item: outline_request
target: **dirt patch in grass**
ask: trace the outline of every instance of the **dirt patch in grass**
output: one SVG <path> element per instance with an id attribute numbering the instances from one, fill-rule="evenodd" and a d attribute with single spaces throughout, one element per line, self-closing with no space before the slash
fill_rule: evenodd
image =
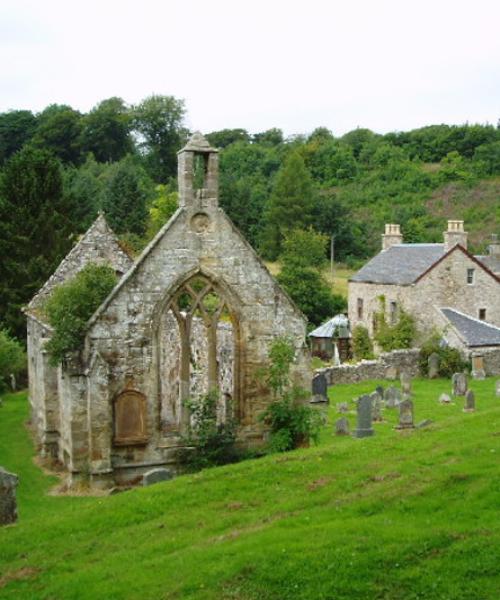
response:
<path id="1" fill-rule="evenodd" d="M 16 581 L 20 581 L 28 579 L 33 577 L 38 574 L 41 570 L 37 568 L 31 567 L 24 567 L 8 573 L 1 577 L 0 578 L 0 590 L 11 582 Z"/>
<path id="2" fill-rule="evenodd" d="M 310 491 L 314 491 L 323 487 L 329 483 L 334 479 L 330 477 L 324 477 L 316 480 L 307 485 L 307 489 Z"/>

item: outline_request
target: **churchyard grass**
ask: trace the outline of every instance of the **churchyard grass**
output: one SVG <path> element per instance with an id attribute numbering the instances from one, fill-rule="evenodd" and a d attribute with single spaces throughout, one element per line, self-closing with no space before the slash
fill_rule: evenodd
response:
<path id="1" fill-rule="evenodd" d="M 372 392 L 379 381 L 330 388 L 329 421 L 318 446 L 208 470 L 109 497 L 55 497 L 46 494 L 56 481 L 33 465 L 33 448 L 23 424 L 29 415 L 25 393 L 5 397 L 0 413 L 0 465 L 20 475 L 18 525 L 0 528 L 0 599 L 173 599 L 280 600 L 284 599 L 493 600 L 500 596 L 500 518 L 500 399 L 494 397 L 494 379 L 470 382 L 476 396 L 476 413 L 463 413 L 464 398 L 458 398 L 448 405 L 439 405 L 438 396 L 452 387 L 448 380 L 413 380 L 415 423 L 431 418 L 433 423 L 425 428 L 399 432 L 394 430 L 398 417 L 398 409 L 383 409 L 383 422 L 373 424 L 375 436 L 361 439 L 333 435 L 334 422 L 343 415 L 349 419 L 351 432 L 356 426 L 355 396 Z M 349 414 L 337 415 L 336 403 L 349 402 Z"/>

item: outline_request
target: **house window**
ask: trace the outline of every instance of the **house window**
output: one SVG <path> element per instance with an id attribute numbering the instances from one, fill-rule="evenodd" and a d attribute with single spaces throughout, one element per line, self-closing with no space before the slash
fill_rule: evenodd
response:
<path id="1" fill-rule="evenodd" d="M 397 319 L 397 303 L 393 301 L 392 301 L 389 308 L 390 312 L 389 319 L 390 317 L 390 322 L 392 325 L 396 323 Z"/>
<path id="2" fill-rule="evenodd" d="M 357 315 L 358 319 L 362 319 L 363 317 L 363 300 L 362 298 L 358 298 L 357 301 Z"/>
<path id="3" fill-rule="evenodd" d="M 475 269 L 471 268 L 472 269 L 467 269 L 467 284 L 474 284 L 474 277 Z"/>
<path id="4" fill-rule="evenodd" d="M 484 308 L 480 308 L 479 311 L 479 319 L 482 320 L 486 320 L 486 309 Z"/>

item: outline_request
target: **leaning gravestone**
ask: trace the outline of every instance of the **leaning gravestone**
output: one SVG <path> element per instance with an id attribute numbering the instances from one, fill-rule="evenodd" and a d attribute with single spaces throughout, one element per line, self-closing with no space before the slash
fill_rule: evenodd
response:
<path id="1" fill-rule="evenodd" d="M 348 435 L 349 433 L 349 422 L 347 418 L 344 417 L 337 420 L 335 426 L 335 434 L 338 435 Z"/>
<path id="2" fill-rule="evenodd" d="M 372 401 L 371 397 L 367 395 L 359 396 L 357 403 L 357 426 L 354 432 L 354 437 L 361 438 L 372 436 L 374 433 L 372 426 Z"/>
<path id="3" fill-rule="evenodd" d="M 500 397 L 500 380 L 497 380 L 496 383 L 496 397 Z"/>
<path id="4" fill-rule="evenodd" d="M 408 373 L 404 372 L 402 372 L 400 376 L 401 390 L 403 394 L 411 395 L 412 391 L 411 386 L 412 382 L 411 377 Z"/>
<path id="5" fill-rule="evenodd" d="M 172 472 L 168 469 L 161 467 L 150 470 L 143 474 L 143 486 L 148 486 L 163 481 L 167 481 L 173 478 Z"/>
<path id="6" fill-rule="evenodd" d="M 408 429 L 414 429 L 413 408 L 413 403 L 411 399 L 407 399 L 402 401 L 399 405 L 399 425 L 395 428 L 401 430 Z"/>
<path id="7" fill-rule="evenodd" d="M 385 404 L 386 408 L 395 408 L 398 404 L 401 399 L 401 393 L 399 389 L 391 386 L 385 390 L 384 394 Z"/>
<path id="8" fill-rule="evenodd" d="M 436 353 L 432 353 L 428 358 L 428 378 L 433 379 L 438 378 L 439 374 L 440 362 L 440 356 Z"/>
<path id="9" fill-rule="evenodd" d="M 383 420 L 381 411 L 382 407 L 382 398 L 376 390 L 370 396 L 372 403 L 372 422 L 380 422 Z"/>
<path id="10" fill-rule="evenodd" d="M 455 373 L 452 377 L 452 396 L 465 396 L 468 388 L 467 377 L 465 373 Z"/>
<path id="11" fill-rule="evenodd" d="M 312 382 L 312 402 L 318 403 L 321 402 L 328 402 L 327 387 L 327 381 L 325 376 L 322 372 L 313 377 Z"/>
<path id="12" fill-rule="evenodd" d="M 0 467 L 0 526 L 14 523 L 17 519 L 16 488 L 18 484 L 18 477 Z"/>
<path id="13" fill-rule="evenodd" d="M 451 399 L 449 395 L 445 393 L 442 393 L 439 398 L 439 402 L 442 404 L 447 404 L 451 403 Z"/>
<path id="14" fill-rule="evenodd" d="M 466 391 L 465 398 L 465 405 L 463 411 L 466 412 L 474 412 L 475 410 L 475 396 L 474 392 L 470 389 Z"/>

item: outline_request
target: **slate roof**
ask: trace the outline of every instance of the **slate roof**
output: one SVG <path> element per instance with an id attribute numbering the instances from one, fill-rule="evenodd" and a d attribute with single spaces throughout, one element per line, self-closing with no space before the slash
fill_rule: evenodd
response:
<path id="1" fill-rule="evenodd" d="M 498 275 L 500 274 L 500 255 L 485 255 L 483 256 L 476 256 L 477 259 L 486 266 L 489 270 Z"/>
<path id="2" fill-rule="evenodd" d="M 389 284 L 408 285 L 412 283 L 445 254 L 444 244 L 397 244 L 379 253 L 350 278 L 350 281 L 356 282 Z"/>
<path id="3" fill-rule="evenodd" d="M 500 328 L 460 312 L 451 308 L 440 308 L 441 312 L 457 331 L 461 337 L 469 347 L 486 346 L 496 346 L 500 345 Z"/>

